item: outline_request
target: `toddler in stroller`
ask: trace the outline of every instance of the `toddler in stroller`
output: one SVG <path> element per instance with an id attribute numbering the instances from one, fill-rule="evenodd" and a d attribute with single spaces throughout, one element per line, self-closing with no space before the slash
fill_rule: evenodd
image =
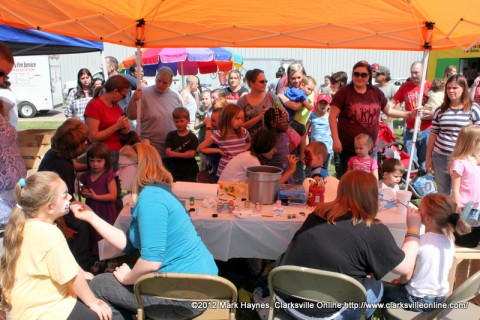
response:
<path id="1" fill-rule="evenodd" d="M 408 167 L 410 159 L 410 155 L 404 151 L 404 144 L 396 141 L 396 137 L 389 127 L 380 122 L 379 141 L 377 147 L 378 152 L 377 154 L 379 170 L 379 179 L 384 179 L 382 169 L 383 161 L 386 159 L 392 158 L 400 160 L 404 168 L 409 168 Z M 413 198 L 419 199 L 428 194 L 436 192 L 436 187 L 433 176 L 421 168 L 416 161 L 413 161 L 412 168 L 410 175 L 408 190 L 412 192 Z M 405 189 L 407 171 L 406 169 L 399 185 L 399 189 Z"/>

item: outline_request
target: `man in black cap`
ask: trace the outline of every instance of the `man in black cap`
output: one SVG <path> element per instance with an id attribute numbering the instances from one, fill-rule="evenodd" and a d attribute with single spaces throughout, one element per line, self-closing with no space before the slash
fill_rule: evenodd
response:
<path id="1" fill-rule="evenodd" d="M 380 66 L 373 72 L 376 85 L 384 94 L 387 100 L 391 100 L 398 89 L 398 87 L 391 82 L 390 71 L 386 66 Z M 382 122 L 386 125 L 393 131 L 393 123 L 392 118 L 388 117 L 383 113 L 381 115 Z"/>

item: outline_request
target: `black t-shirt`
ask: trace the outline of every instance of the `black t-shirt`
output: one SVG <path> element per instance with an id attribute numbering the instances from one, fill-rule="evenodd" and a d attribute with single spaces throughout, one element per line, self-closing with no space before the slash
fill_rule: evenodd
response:
<path id="1" fill-rule="evenodd" d="M 351 215 L 347 214 L 337 221 L 335 225 L 330 224 L 325 220 L 312 213 L 307 218 L 302 226 L 295 235 L 286 251 L 279 259 L 277 265 L 294 265 L 336 272 L 348 275 L 362 282 L 368 274 L 372 274 L 378 280 L 403 261 L 405 254 L 397 245 L 389 230 L 385 225 L 378 223 L 373 223 L 368 228 L 364 222 L 354 225 L 352 224 Z"/>
<path id="2" fill-rule="evenodd" d="M 173 176 L 175 181 L 181 181 L 185 179 L 192 178 L 196 178 L 199 169 L 195 158 L 184 159 L 182 158 L 167 158 L 165 162 L 167 169 L 171 172 Z M 178 152 L 184 152 L 192 150 L 196 150 L 198 146 L 198 138 L 191 131 L 185 136 L 179 136 L 177 131 L 172 131 L 167 134 L 165 142 L 165 149 L 169 148 L 173 151 Z"/>
<path id="3" fill-rule="evenodd" d="M 39 166 L 38 171 L 49 171 L 56 172 L 60 177 L 66 184 L 68 191 L 70 195 L 74 196 L 75 188 L 75 180 L 76 178 L 72 159 L 66 159 L 61 157 L 56 154 L 50 149 L 46 153 Z"/>

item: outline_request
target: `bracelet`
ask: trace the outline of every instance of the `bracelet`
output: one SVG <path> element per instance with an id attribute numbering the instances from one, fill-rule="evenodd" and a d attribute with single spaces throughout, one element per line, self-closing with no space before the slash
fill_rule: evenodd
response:
<path id="1" fill-rule="evenodd" d="M 206 127 L 206 130 L 212 130 L 212 127 Z"/>
<path id="2" fill-rule="evenodd" d="M 417 229 L 408 229 L 406 233 L 409 234 L 409 233 L 420 234 L 420 231 Z"/>
<path id="3" fill-rule="evenodd" d="M 420 239 L 420 235 L 417 233 L 406 233 L 405 236 L 405 238 L 410 237 L 414 237 L 418 239 Z"/>

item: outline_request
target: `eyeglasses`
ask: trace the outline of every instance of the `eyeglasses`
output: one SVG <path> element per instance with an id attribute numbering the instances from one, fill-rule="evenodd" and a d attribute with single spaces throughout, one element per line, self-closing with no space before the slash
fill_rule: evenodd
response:
<path id="1" fill-rule="evenodd" d="M 120 164 L 119 162 L 118 166 L 118 170 L 120 170 L 128 167 L 133 165 L 137 165 L 137 163 L 124 164 Z"/>
<path id="2" fill-rule="evenodd" d="M 268 80 L 259 80 L 256 82 L 263 84 L 269 83 L 268 82 Z"/>
<path id="3" fill-rule="evenodd" d="M 364 72 L 364 73 L 357 72 L 353 72 L 353 76 L 355 77 L 359 77 L 366 78 L 369 76 L 369 73 Z"/>
<path id="4" fill-rule="evenodd" d="M 383 75 L 385 74 L 376 72 L 376 76 Z"/>

